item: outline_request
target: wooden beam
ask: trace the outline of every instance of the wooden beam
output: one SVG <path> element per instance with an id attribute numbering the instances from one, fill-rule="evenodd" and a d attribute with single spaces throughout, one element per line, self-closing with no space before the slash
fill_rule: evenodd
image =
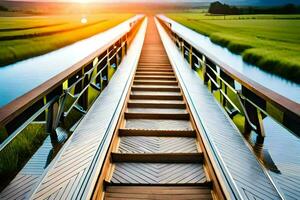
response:
<path id="1" fill-rule="evenodd" d="M 189 113 L 175 113 L 177 114 L 171 113 L 141 113 L 125 112 L 125 118 L 128 119 L 164 119 L 185 120 L 189 120 L 190 118 L 190 117 Z"/>
<path id="2" fill-rule="evenodd" d="M 192 137 L 192 138 L 196 137 L 196 132 L 193 130 L 153 130 L 135 129 L 130 129 L 122 128 L 124 129 L 119 129 L 119 136 L 145 136 L 152 137 L 150 136 L 163 137 Z"/>
<path id="3" fill-rule="evenodd" d="M 202 163 L 203 159 L 203 154 L 201 153 L 122 153 L 112 152 L 111 154 L 113 163 L 114 162 L 132 162 L 153 163 Z"/>
<path id="4" fill-rule="evenodd" d="M 134 94 L 130 95 L 131 100 L 132 99 L 149 100 L 183 100 L 183 97 L 180 95 L 139 95 Z"/>
<path id="5" fill-rule="evenodd" d="M 150 103 L 144 102 L 129 102 L 128 104 L 128 108 L 170 108 L 181 109 L 185 109 L 186 107 L 185 103 L 181 102 L 183 103 L 165 103 L 161 102 L 157 103 L 148 102 Z"/>

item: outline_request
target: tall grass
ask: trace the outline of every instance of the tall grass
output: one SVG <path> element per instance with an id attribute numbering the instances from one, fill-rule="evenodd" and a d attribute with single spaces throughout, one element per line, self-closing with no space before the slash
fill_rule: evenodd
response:
<path id="1" fill-rule="evenodd" d="M 211 41 L 227 48 L 234 53 L 240 54 L 246 62 L 253 64 L 264 70 L 295 82 L 300 83 L 300 19 L 300 15 L 253 15 L 231 16 L 212 16 L 205 14 L 188 12 L 190 13 L 185 13 L 167 14 L 167 16 L 192 29 L 200 33 L 210 37 Z"/>
<path id="2" fill-rule="evenodd" d="M 88 23 L 96 22 L 92 25 L 78 25 L 80 22 L 80 18 L 77 17 L 76 22 L 72 21 L 66 24 L 60 25 L 54 25 L 49 22 L 48 23 L 43 20 L 40 22 L 36 22 L 32 25 L 41 25 L 42 22 L 51 27 L 37 28 L 26 30 L 16 31 L 0 33 L 0 36 L 18 36 L 17 38 L 23 37 L 22 39 L 6 40 L 1 41 L 0 46 L 0 66 L 4 66 L 25 59 L 36 56 L 41 55 L 60 48 L 71 44 L 75 42 L 92 36 L 113 27 L 132 16 L 132 14 L 120 14 L 118 15 L 108 14 L 103 15 L 91 17 L 93 21 Z M 17 26 L 7 22 L 7 28 L 14 28 Z M 56 22 L 66 23 L 70 18 Z M 25 27 L 30 26 L 30 22 L 27 22 L 27 26 L 22 26 Z M 58 31 L 60 33 L 53 34 L 54 33 Z M 0 18 L 0 22 L 4 20 Z M 102 22 L 95 23 L 100 20 Z M 33 36 L 36 32 L 36 37 Z M 21 22 L 15 22 L 19 24 Z M 63 30 L 61 33 L 59 30 Z M 47 35 L 47 32 L 51 34 Z M 41 33 L 44 36 L 40 36 Z"/>
<path id="3" fill-rule="evenodd" d="M 0 152 L 0 175 L 1 179 L 0 184 L 0 192 L 4 186 L 8 184 L 8 183 L 25 164 L 28 160 L 41 145 L 47 136 L 45 132 L 45 123 L 33 123 L 28 126 L 10 143 Z"/>

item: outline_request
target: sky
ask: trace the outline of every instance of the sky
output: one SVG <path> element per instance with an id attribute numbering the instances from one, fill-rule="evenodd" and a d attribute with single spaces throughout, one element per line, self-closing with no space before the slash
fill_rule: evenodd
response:
<path id="1" fill-rule="evenodd" d="M 300 0 L 218 0 L 224 3 L 235 5 L 281 5 L 289 3 L 292 3 L 300 5 Z M 162 0 L 112 0 L 114 1 L 110 0 L 21 0 L 23 1 L 27 1 L 46 2 L 82 2 L 80 3 L 87 2 L 134 2 L 162 2 Z M 210 2 L 217 1 L 215 0 L 163 0 L 166 2 L 206 2 L 204 3 Z"/>

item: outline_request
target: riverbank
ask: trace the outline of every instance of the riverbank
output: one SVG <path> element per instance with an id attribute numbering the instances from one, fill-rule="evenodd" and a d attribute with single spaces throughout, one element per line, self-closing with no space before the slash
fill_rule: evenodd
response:
<path id="1" fill-rule="evenodd" d="M 282 77 L 297 83 L 300 83 L 300 39 L 299 35 L 300 29 L 300 15 L 246 15 L 224 16 L 212 16 L 204 13 L 192 12 L 185 12 L 181 13 L 168 13 L 167 16 L 189 28 L 209 37 L 215 43 L 228 48 L 232 52 L 242 55 L 244 61 L 255 65 L 264 70 Z"/>
<path id="2" fill-rule="evenodd" d="M 5 66 L 25 59 L 44 54 L 90 37 L 111 28 L 133 16 L 132 14 L 128 14 L 122 13 L 117 15 L 112 13 L 104 13 L 106 14 L 88 15 L 72 15 L 42 16 L 20 17 L 0 17 L 0 24 L 2 24 L 2 28 L 0 30 L 0 66 Z"/>

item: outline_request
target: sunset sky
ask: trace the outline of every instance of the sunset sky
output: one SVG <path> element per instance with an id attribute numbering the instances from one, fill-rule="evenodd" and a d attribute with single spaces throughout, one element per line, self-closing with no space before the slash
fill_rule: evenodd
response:
<path id="1" fill-rule="evenodd" d="M 204 2 L 204 3 L 216 1 L 217 0 L 162 0 L 114 0 L 19 0 L 22 1 L 27 1 L 46 2 L 78 2 L 82 3 L 97 2 Z M 300 0 L 218 0 L 221 2 L 229 4 L 242 5 L 281 5 L 289 3 L 300 4 Z M 12 1 L 18 1 L 16 0 L 9 0 Z"/>

